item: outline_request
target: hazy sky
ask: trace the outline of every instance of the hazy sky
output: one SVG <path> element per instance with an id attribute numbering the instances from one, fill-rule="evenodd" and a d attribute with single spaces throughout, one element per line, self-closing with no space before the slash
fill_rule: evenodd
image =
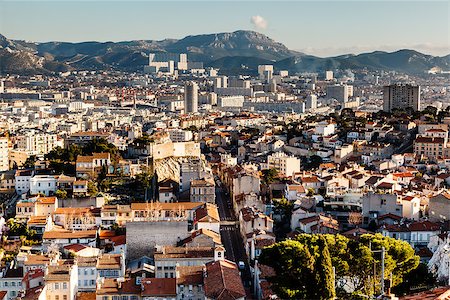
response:
<path id="1" fill-rule="evenodd" d="M 241 29 L 249 29 L 261 32 L 293 49 L 320 56 L 324 56 L 380 50 L 392 51 L 404 48 L 408 48 L 435 55 L 450 54 L 450 0 L 432 1 L 363 1 L 359 0 L 347 1 L 204 1 L 154 1 L 150 0 L 132 1 L 69 1 L 65 0 L 41 1 L 0 0 L 0 33 L 9 38 L 36 41 L 117 41 L 140 39 L 182 38 L 186 35 L 233 31 Z"/>

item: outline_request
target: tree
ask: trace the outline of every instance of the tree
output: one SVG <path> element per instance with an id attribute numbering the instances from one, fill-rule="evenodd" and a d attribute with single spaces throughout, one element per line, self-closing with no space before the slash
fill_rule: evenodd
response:
<path id="1" fill-rule="evenodd" d="M 28 169 L 30 168 L 34 168 L 35 166 L 35 162 L 36 164 L 37 159 L 36 155 L 32 155 L 30 156 L 26 159 L 26 160 L 23 165 L 23 167 Z"/>
<path id="2" fill-rule="evenodd" d="M 421 262 L 418 267 L 407 274 L 404 278 L 403 282 L 397 286 L 393 288 L 393 292 L 397 295 L 403 295 L 408 294 L 414 291 L 417 292 L 417 288 L 425 290 L 430 288 L 436 286 L 438 282 L 436 276 L 429 271 L 427 265 Z"/>
<path id="3" fill-rule="evenodd" d="M 289 294 L 284 292 L 290 291 L 301 299 L 308 297 L 312 299 L 329 299 L 334 297 L 332 270 L 335 266 L 336 273 L 338 297 L 347 299 L 361 295 L 365 297 L 380 293 L 380 289 L 374 290 L 375 283 L 379 283 L 381 279 L 380 275 L 381 265 L 381 255 L 378 250 L 385 246 L 385 278 L 389 278 L 389 274 L 393 273 L 393 287 L 398 286 L 402 282 L 404 277 L 418 266 L 419 258 L 414 254 L 414 250 L 408 243 L 378 234 L 373 235 L 369 234 L 362 235 L 359 240 L 351 240 L 341 235 L 322 234 L 324 235 L 299 234 L 290 246 L 299 249 L 307 249 L 311 256 L 309 259 L 313 262 L 313 268 L 303 261 L 304 254 L 298 257 L 294 256 L 301 250 L 289 252 L 290 258 L 282 256 L 287 254 L 279 249 L 286 246 L 283 242 L 275 244 L 268 248 L 264 248 L 260 258 L 261 262 L 274 268 L 277 273 L 275 279 L 269 278 L 276 288 L 275 290 L 281 298 L 290 298 Z M 297 274 L 312 273 L 312 278 L 304 294 L 298 294 L 293 287 L 303 288 L 302 282 L 291 278 L 285 282 L 285 276 L 294 276 L 285 273 L 292 272 L 292 264 L 303 270 L 296 270 Z M 378 272 L 374 275 L 374 267 Z"/>
<path id="4" fill-rule="evenodd" d="M 315 293 L 313 283 L 315 279 L 314 272 L 314 264 L 315 260 L 313 256 L 310 252 L 307 246 L 297 241 L 291 240 L 287 240 L 275 244 L 264 249 L 259 259 L 262 264 L 268 265 L 274 268 L 277 276 L 270 278 L 274 290 L 281 299 L 313 299 Z"/>
<path id="5" fill-rule="evenodd" d="M 95 182 L 89 181 L 88 184 L 87 190 L 89 195 L 92 196 L 96 196 L 98 192 L 97 186 Z"/>
<path id="6" fill-rule="evenodd" d="M 279 178 L 279 173 L 277 169 L 273 168 L 269 169 L 267 169 L 262 171 L 263 177 L 263 181 L 265 184 L 269 184 L 274 182 L 275 180 Z"/>
<path id="7" fill-rule="evenodd" d="M 281 216 L 281 222 L 284 224 L 288 224 L 288 227 L 290 227 L 290 222 L 294 205 L 292 202 L 283 197 L 284 198 L 278 199 L 274 199 L 273 203 L 274 205 L 274 213 Z M 288 228 L 288 231 L 290 231 L 290 228 Z"/>
<path id="8" fill-rule="evenodd" d="M 62 190 L 58 189 L 55 193 L 55 196 L 60 199 L 66 199 L 68 195 L 68 194 L 66 190 Z"/>
<path id="9" fill-rule="evenodd" d="M 319 255 L 316 261 L 315 267 L 316 271 L 316 276 L 317 288 L 317 299 L 335 299 L 335 294 L 333 270 L 330 253 L 329 252 L 327 243 L 325 237 L 319 237 L 318 241 Z"/>

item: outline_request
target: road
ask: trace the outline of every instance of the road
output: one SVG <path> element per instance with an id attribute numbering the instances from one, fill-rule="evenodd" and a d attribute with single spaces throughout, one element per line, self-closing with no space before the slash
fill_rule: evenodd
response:
<path id="1" fill-rule="evenodd" d="M 251 283 L 251 276 L 243 241 L 240 231 L 239 224 L 235 216 L 231 200 L 229 196 L 222 187 L 222 184 L 217 176 L 216 178 L 216 187 L 215 191 L 216 195 L 216 203 L 218 207 L 221 223 L 220 229 L 221 239 L 226 251 L 225 256 L 228 260 L 233 261 L 237 264 L 241 261 L 245 263 L 246 267 L 241 272 L 241 276 L 245 286 L 248 287 Z"/>

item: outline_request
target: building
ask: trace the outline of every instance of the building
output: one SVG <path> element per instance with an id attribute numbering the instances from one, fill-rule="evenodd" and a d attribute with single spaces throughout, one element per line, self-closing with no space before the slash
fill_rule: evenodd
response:
<path id="1" fill-rule="evenodd" d="M 19 296 L 19 292 L 24 289 L 22 286 L 22 280 L 24 275 L 24 271 L 23 267 L 19 267 L 15 268 L 12 264 L 11 267 L 4 270 L 0 273 L 0 284 L 1 290 L 7 292 L 6 299 L 9 300 L 15 299 Z"/>
<path id="2" fill-rule="evenodd" d="M 258 67 L 258 71 L 259 79 L 265 81 L 265 82 L 269 82 L 272 80 L 273 74 L 273 65 L 259 65 Z"/>
<path id="3" fill-rule="evenodd" d="M 62 146 L 63 145 L 58 143 L 57 136 L 56 134 L 37 133 L 31 131 L 24 135 L 20 135 L 16 137 L 16 144 L 18 149 L 22 149 L 26 151 L 30 151 L 37 154 L 46 154 L 54 148 L 58 146 Z"/>
<path id="4" fill-rule="evenodd" d="M 294 156 L 289 156 L 283 152 L 275 152 L 267 157 L 267 169 L 275 169 L 279 172 L 281 176 L 291 176 L 295 173 L 300 172 L 300 159 Z"/>
<path id="5" fill-rule="evenodd" d="M 8 137 L 0 137 L 0 171 L 7 171 L 9 168 L 9 141 Z"/>
<path id="6" fill-rule="evenodd" d="M 309 95 L 308 95 L 306 99 L 305 109 L 316 109 L 317 107 L 317 96 L 313 94 Z"/>
<path id="7" fill-rule="evenodd" d="M 349 98 L 353 96 L 353 86 L 344 84 L 345 85 L 335 85 L 327 86 L 327 98 L 331 99 L 335 99 L 342 103 L 348 102 Z"/>
<path id="8" fill-rule="evenodd" d="M 414 153 L 419 156 L 423 155 L 432 161 L 436 161 L 438 157 L 443 157 L 448 156 L 448 152 L 450 152 L 447 148 L 446 138 L 439 137 L 435 137 L 419 136 L 414 141 Z"/>
<path id="9" fill-rule="evenodd" d="M 75 300 L 78 289 L 78 266 L 75 264 L 71 265 L 67 264 L 57 265 L 58 266 L 51 265 L 47 267 L 45 274 L 45 283 L 46 299 L 65 300 Z"/>
<path id="10" fill-rule="evenodd" d="M 30 190 L 30 182 L 31 178 L 35 175 L 33 170 L 17 170 L 15 176 L 15 187 L 16 193 L 20 195 L 26 193 Z"/>
<path id="11" fill-rule="evenodd" d="M 192 202 L 215 203 L 215 187 L 214 180 L 199 179 L 197 180 L 192 180 L 190 186 L 190 201 Z"/>
<path id="12" fill-rule="evenodd" d="M 171 141 L 176 143 L 177 142 L 184 142 L 191 141 L 193 138 L 193 131 L 178 129 L 168 130 Z"/>
<path id="13" fill-rule="evenodd" d="M 194 113 L 198 112 L 198 87 L 197 83 L 193 82 L 188 82 L 185 84 L 184 91 L 184 105 L 185 113 Z"/>
<path id="14" fill-rule="evenodd" d="M 333 71 L 329 70 L 328 69 L 325 73 L 325 80 L 330 81 L 328 80 L 333 80 L 334 78 L 334 76 Z"/>
<path id="15" fill-rule="evenodd" d="M 46 196 L 48 196 L 53 195 L 55 191 L 56 193 L 57 187 L 57 179 L 55 176 L 51 175 L 36 175 L 31 178 L 29 182 L 30 184 L 30 188 L 29 190 L 31 195 L 35 195 L 42 194 Z"/>
<path id="16" fill-rule="evenodd" d="M 222 108 L 233 107 L 243 107 L 244 101 L 244 96 L 222 96 L 218 98 L 218 104 L 217 102 L 218 107 Z"/>
<path id="17" fill-rule="evenodd" d="M 390 112 L 394 109 L 400 109 L 411 108 L 415 110 L 415 111 L 420 110 L 420 87 L 416 85 L 406 84 L 392 84 L 394 85 L 385 86 L 383 92 L 383 111 Z"/>
<path id="18" fill-rule="evenodd" d="M 430 197 L 429 206 L 429 216 L 430 220 L 435 221 L 446 221 L 450 220 L 450 194 L 446 192 L 443 192 L 431 198 Z"/>
<path id="19" fill-rule="evenodd" d="M 174 73 L 175 68 L 179 70 L 187 70 L 188 66 L 188 61 L 187 54 L 183 53 L 171 53 L 162 52 L 158 53 L 149 53 L 149 65 L 144 68 L 144 72 L 155 73 L 162 71 L 172 74 Z"/>
<path id="20" fill-rule="evenodd" d="M 219 260 L 206 264 L 206 274 L 204 274 L 204 286 L 206 299 L 210 300 L 219 299 L 227 299 L 244 300 L 246 296 L 246 293 L 240 277 L 239 271 L 236 264 L 234 262 L 226 260 Z"/>

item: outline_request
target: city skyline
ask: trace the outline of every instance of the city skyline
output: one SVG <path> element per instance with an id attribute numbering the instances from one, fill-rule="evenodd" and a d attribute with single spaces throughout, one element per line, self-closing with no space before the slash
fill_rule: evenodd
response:
<path id="1" fill-rule="evenodd" d="M 314 2 L 300 1 L 278 2 L 230 1 L 197 2 L 177 1 L 160 2 L 156 1 L 124 2 L 112 1 L 2 1 L 0 5 L 0 33 L 9 38 L 36 42 L 59 41 L 64 42 L 150 40 L 159 40 L 171 38 L 179 39 L 189 35 L 205 34 L 243 30 L 255 30 L 285 45 L 290 49 L 318 56 L 333 56 L 345 54 L 356 54 L 378 50 L 391 52 L 401 49 L 411 49 L 433 55 L 442 56 L 450 54 L 449 37 L 449 11 L 450 7 L 448 1 L 398 1 L 394 2 L 380 1 L 322 1 Z M 180 17 L 178 11 L 183 11 L 188 18 Z M 284 8 L 288 4 L 293 8 L 288 10 Z M 103 13 L 107 4 L 108 14 Z M 201 21 L 189 22 L 189 18 Z M 33 24 L 33 30 L 30 30 L 29 24 Z M 20 19 L 16 11 L 21 11 Z M 234 9 L 238 3 L 239 9 Z M 172 14 L 173 18 L 166 18 Z"/>

